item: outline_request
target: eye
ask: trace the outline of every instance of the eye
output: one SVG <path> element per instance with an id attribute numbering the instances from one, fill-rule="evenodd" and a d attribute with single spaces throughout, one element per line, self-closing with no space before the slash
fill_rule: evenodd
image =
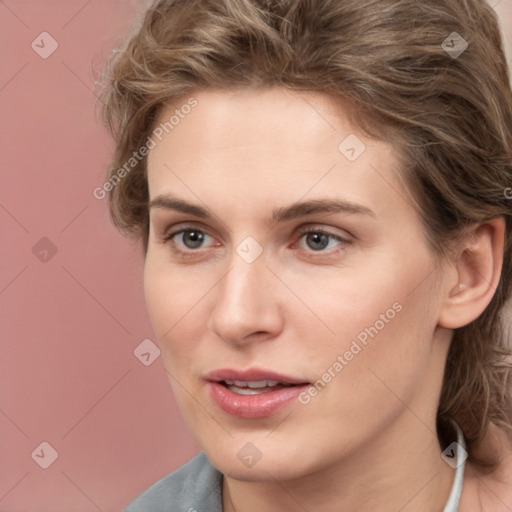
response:
<path id="1" fill-rule="evenodd" d="M 315 252 L 330 252 L 323 250 L 327 248 L 329 249 L 334 246 L 342 249 L 344 245 L 350 244 L 350 241 L 320 228 L 308 228 L 300 231 L 300 236 L 299 240 L 304 239 L 305 242 L 308 248 Z M 329 247 L 331 241 L 336 242 Z"/>
<path id="2" fill-rule="evenodd" d="M 170 244 L 172 249 L 178 252 L 184 252 L 195 251 L 193 250 L 204 248 L 203 244 L 207 238 L 214 239 L 204 231 L 194 226 L 188 226 L 169 233 L 165 236 L 164 241 Z M 177 245 L 185 248 L 185 250 L 176 248 Z"/>
<path id="3" fill-rule="evenodd" d="M 174 252 L 186 256 L 203 249 L 207 248 L 206 242 L 210 239 L 215 242 L 214 238 L 198 227 L 192 225 L 180 228 L 165 235 L 163 242 L 168 244 Z M 324 253 L 331 253 L 328 249 L 332 249 L 336 252 L 343 249 L 345 245 L 350 244 L 350 240 L 344 238 L 321 228 L 307 228 L 299 231 L 299 238 L 297 244 L 299 248 L 309 252 Z M 302 240 L 304 240 L 306 247 L 300 245 Z M 220 245 L 217 243 L 210 243 L 209 246 Z"/>

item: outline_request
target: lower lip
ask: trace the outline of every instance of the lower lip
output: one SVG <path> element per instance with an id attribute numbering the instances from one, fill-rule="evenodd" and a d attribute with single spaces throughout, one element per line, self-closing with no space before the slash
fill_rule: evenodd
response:
<path id="1" fill-rule="evenodd" d="M 308 384 L 298 385 L 282 388 L 272 391 L 251 395 L 243 395 L 232 392 L 223 385 L 217 382 L 209 382 L 208 385 L 211 397 L 218 407 L 228 414 L 242 418 L 251 419 L 262 418 L 270 416 L 278 412 L 288 405 L 292 403 L 304 389 L 308 387 Z"/>

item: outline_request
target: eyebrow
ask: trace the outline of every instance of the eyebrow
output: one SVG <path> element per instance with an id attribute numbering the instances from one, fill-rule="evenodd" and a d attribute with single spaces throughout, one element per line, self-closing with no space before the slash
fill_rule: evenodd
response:
<path id="1" fill-rule="evenodd" d="M 316 199 L 294 203 L 288 206 L 274 209 L 272 213 L 271 221 L 277 223 L 313 214 L 323 213 L 327 214 L 336 213 L 342 213 L 366 215 L 376 218 L 375 214 L 372 210 L 365 206 L 345 200 L 344 199 Z M 199 218 L 210 219 L 214 216 L 207 209 L 201 206 L 192 204 L 180 199 L 169 196 L 159 195 L 150 202 L 149 209 L 158 208 L 172 210 L 191 215 Z"/>

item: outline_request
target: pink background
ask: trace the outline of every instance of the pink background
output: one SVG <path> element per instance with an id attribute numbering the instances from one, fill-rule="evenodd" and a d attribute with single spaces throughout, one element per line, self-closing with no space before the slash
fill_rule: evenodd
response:
<path id="1" fill-rule="evenodd" d="M 156 480 L 183 464 L 199 450 L 180 416 L 159 357 L 146 367 L 133 353 L 144 339 L 154 339 L 145 309 L 142 287 L 142 256 L 139 248 L 121 238 L 108 221 L 105 201 L 94 198 L 92 191 L 102 184 L 112 144 L 94 112 L 96 98 L 92 90 L 96 74 L 118 37 L 124 34 L 146 2 L 142 0 L 6 0 L 0 3 L 0 47 L 2 51 L 0 82 L 0 131 L 3 177 L 0 198 L 0 217 L 2 224 L 0 295 L 3 340 L 1 361 L 0 434 L 2 441 L 0 471 L 0 512 L 118 512 Z M 512 0 L 493 1 L 506 26 L 507 48 L 512 56 Z M 56 51 L 44 60 L 31 46 L 33 40 L 39 54 L 50 51 L 52 42 L 43 32 L 48 32 L 58 44 Z M 51 462 L 51 449 L 42 442 L 49 443 L 59 456 L 46 470 L 39 465 Z"/>

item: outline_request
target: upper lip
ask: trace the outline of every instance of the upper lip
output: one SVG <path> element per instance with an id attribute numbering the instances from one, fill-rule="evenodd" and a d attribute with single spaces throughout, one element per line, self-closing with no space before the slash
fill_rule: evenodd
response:
<path id="1" fill-rule="evenodd" d="M 225 369 L 219 369 L 211 371 L 204 376 L 207 381 L 220 382 L 227 380 L 235 381 L 255 382 L 267 380 L 276 381 L 288 384 L 307 384 L 307 381 L 299 379 L 267 370 L 258 368 L 252 368 L 247 370 Z"/>

